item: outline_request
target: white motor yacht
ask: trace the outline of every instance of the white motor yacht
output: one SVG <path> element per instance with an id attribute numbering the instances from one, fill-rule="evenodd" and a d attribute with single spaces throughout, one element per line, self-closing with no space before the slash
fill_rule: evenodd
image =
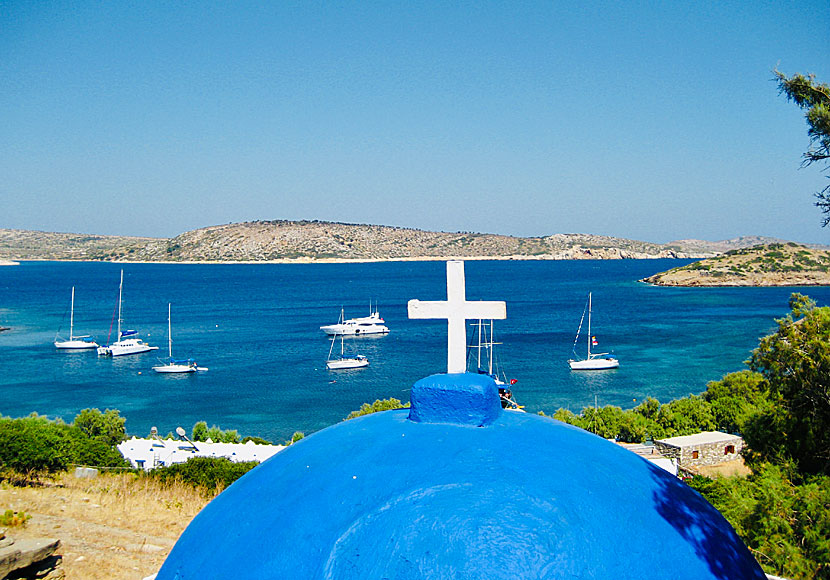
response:
<path id="1" fill-rule="evenodd" d="M 319 328 L 329 336 L 346 335 L 358 335 L 385 334 L 389 332 L 389 328 L 385 324 L 384 319 L 380 317 L 377 310 L 372 311 L 369 316 L 344 320 L 344 313 L 341 308 L 340 318 L 336 324 L 322 326 Z"/>

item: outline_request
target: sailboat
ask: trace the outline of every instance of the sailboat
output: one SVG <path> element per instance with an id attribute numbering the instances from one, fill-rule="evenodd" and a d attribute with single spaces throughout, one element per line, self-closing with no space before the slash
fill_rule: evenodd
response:
<path id="1" fill-rule="evenodd" d="M 81 350 L 97 348 L 99 345 L 92 340 L 86 340 L 90 339 L 89 335 L 76 336 L 73 334 L 74 328 L 74 306 L 75 288 L 73 285 L 71 293 L 70 326 L 68 340 L 59 340 L 60 336 L 56 335 L 54 344 L 57 349 L 73 350 Z"/>
<path id="2" fill-rule="evenodd" d="M 119 288 L 118 311 L 118 324 L 117 329 L 118 335 L 118 339 L 115 343 L 105 346 L 99 346 L 97 350 L 98 354 L 102 356 L 119 356 L 132 354 L 136 354 L 156 350 L 160 347 L 149 345 L 139 338 L 136 330 L 121 330 L 122 318 L 123 269 L 122 268 Z"/>
<path id="3" fill-rule="evenodd" d="M 619 367 L 619 361 L 607 353 L 591 353 L 591 347 L 597 345 L 596 337 L 591 334 L 592 300 L 592 296 L 590 292 L 588 296 L 588 301 L 582 315 L 574 342 L 573 351 L 575 358 L 568 361 L 571 370 L 602 370 L 611 369 Z M 587 340 L 587 357 L 584 359 L 579 359 L 576 353 L 576 347 L 584 320 L 586 311 L 588 315 Z"/>
<path id="4" fill-rule="evenodd" d="M 503 370 L 497 367 L 494 354 L 494 346 L 500 344 L 494 341 L 493 326 L 493 321 L 486 322 L 480 319 L 471 325 L 478 328 L 478 338 L 476 343 L 469 346 L 470 351 L 475 350 L 477 354 L 475 358 L 476 364 L 475 372 L 488 375 L 493 379 L 497 386 L 502 407 L 507 410 L 523 411 L 523 407 L 517 404 L 513 398 L 511 386 L 517 383 L 516 379 L 508 380 Z M 486 360 L 482 361 L 482 350 Z M 486 363 L 486 368 L 481 367 L 483 362 Z M 489 338 L 487 330 L 489 326 Z"/>
<path id="5" fill-rule="evenodd" d="M 331 346 L 326 364 L 326 368 L 330 370 L 353 369 L 365 367 L 369 365 L 368 359 L 364 356 L 359 354 L 351 357 L 347 357 L 344 352 L 343 335 L 340 335 L 341 351 L 339 358 L 332 358 L 332 353 L 337 336 L 332 336 Z"/>
<path id="6" fill-rule="evenodd" d="M 168 302 L 168 357 L 166 364 L 152 367 L 153 370 L 158 373 L 190 373 L 198 371 L 206 371 L 209 369 L 204 367 L 199 367 L 193 359 L 178 360 L 173 359 L 172 352 L 171 317 L 171 304 Z"/>

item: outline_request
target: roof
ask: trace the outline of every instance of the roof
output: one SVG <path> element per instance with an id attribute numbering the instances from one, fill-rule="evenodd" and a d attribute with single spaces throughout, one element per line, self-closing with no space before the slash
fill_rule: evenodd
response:
<path id="1" fill-rule="evenodd" d="M 718 432 L 710 432 L 706 431 L 692 435 L 675 437 L 664 439 L 656 440 L 655 443 L 661 443 L 676 447 L 684 447 L 723 442 L 731 442 L 741 440 L 741 436 Z"/>
<path id="2" fill-rule="evenodd" d="M 244 444 L 201 442 L 190 442 L 171 439 L 139 439 L 134 437 L 117 445 L 119 451 L 135 467 L 149 470 L 155 467 L 165 466 L 185 462 L 192 457 L 224 457 L 236 462 L 257 461 L 262 462 L 285 448 L 280 445 L 260 445 L 250 441 Z"/>
<path id="3" fill-rule="evenodd" d="M 202 580 L 232 578 L 425 579 L 553 580 L 563 578 L 636 578 L 640 580 L 764 580 L 763 572 L 726 520 L 703 497 L 659 467 L 598 436 L 547 417 L 501 410 L 496 384 L 486 375 L 455 373 L 424 378 L 411 389 L 411 409 L 383 411 L 339 423 L 302 439 L 246 474 L 209 503 L 183 532 L 158 574 L 157 580 Z M 661 549 L 655 550 L 648 538 L 658 538 Z"/>

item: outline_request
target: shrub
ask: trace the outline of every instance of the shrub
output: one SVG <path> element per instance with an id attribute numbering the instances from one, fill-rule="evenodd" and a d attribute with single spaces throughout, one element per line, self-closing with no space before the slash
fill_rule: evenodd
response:
<path id="1" fill-rule="evenodd" d="M 83 431 L 89 438 L 97 439 L 110 446 L 115 446 L 126 439 L 125 423 L 126 419 L 121 417 L 118 410 L 107 409 L 103 414 L 99 409 L 83 409 L 75 418 L 73 425 Z"/>
<path id="2" fill-rule="evenodd" d="M 409 403 L 402 404 L 400 400 L 393 398 L 376 400 L 372 404 L 364 403 L 359 410 L 351 412 L 346 418 L 345 420 L 349 420 L 357 417 L 382 411 L 400 409 L 409 407 Z"/>
<path id="3" fill-rule="evenodd" d="M 209 492 L 226 488 L 243 475 L 258 465 L 256 461 L 235 463 L 226 458 L 206 457 L 193 457 L 186 462 L 158 468 L 148 473 L 150 477 L 156 478 L 163 482 L 178 480 L 196 487 L 203 488 Z"/>
<path id="4" fill-rule="evenodd" d="M 11 527 L 19 526 L 24 527 L 28 521 L 33 516 L 25 514 L 23 511 L 18 512 L 8 509 L 4 514 L 0 515 L 0 526 Z"/>

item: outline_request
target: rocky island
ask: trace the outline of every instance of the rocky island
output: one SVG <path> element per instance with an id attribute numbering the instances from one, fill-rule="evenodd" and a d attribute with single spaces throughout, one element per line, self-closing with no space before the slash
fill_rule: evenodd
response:
<path id="1" fill-rule="evenodd" d="M 830 251 L 810 248 L 790 242 L 762 245 L 740 249 L 731 250 L 721 255 L 696 262 L 642 279 L 642 282 L 663 286 L 706 287 L 727 286 L 795 286 L 830 285 Z"/>
<path id="2" fill-rule="evenodd" d="M 186 232 L 172 238 L 155 238 L 56 233 L 22 230 L 0 229 L 0 260 L 70 260 L 136 262 L 306 262 L 458 259 L 519 259 L 554 260 L 587 259 L 591 260 L 673 258 L 698 259 L 717 255 L 727 250 L 772 241 L 768 238 L 739 238 L 717 242 L 683 240 L 661 244 L 590 234 L 556 234 L 534 237 L 525 237 L 469 232 L 438 232 L 391 226 L 312 221 L 272 220 L 210 226 Z"/>

